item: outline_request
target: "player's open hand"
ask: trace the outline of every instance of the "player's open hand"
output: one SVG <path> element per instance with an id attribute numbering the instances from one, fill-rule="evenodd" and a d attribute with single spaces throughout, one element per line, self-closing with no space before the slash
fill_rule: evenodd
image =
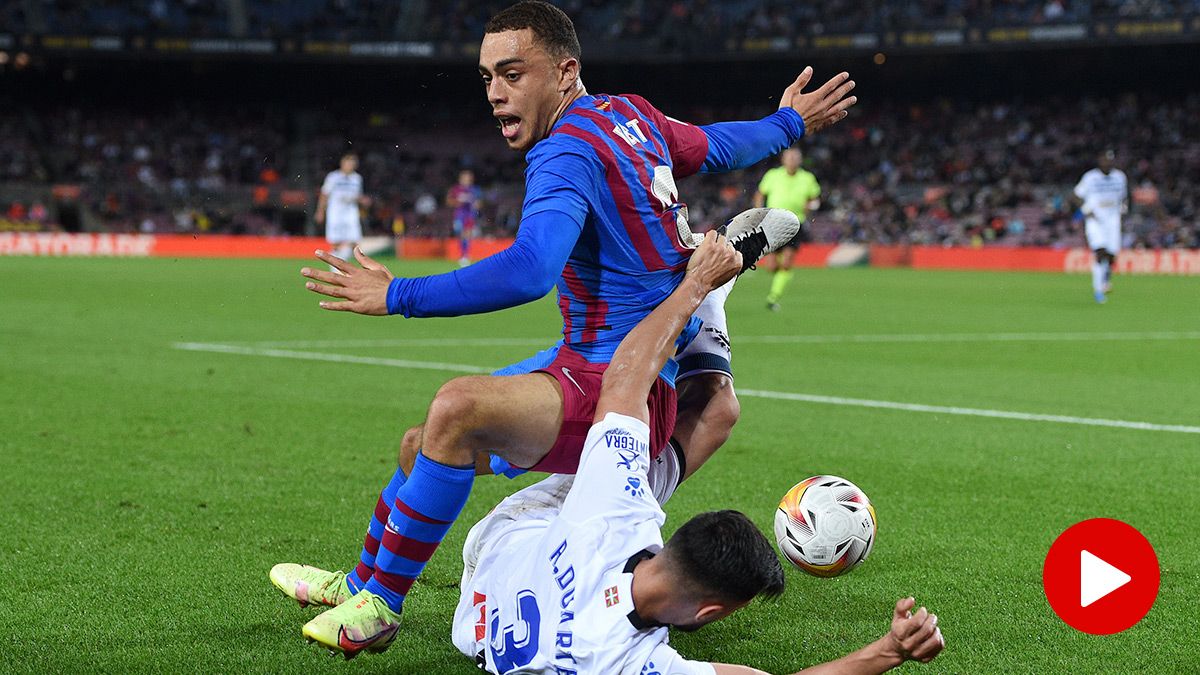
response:
<path id="1" fill-rule="evenodd" d="M 738 274 L 742 266 L 742 256 L 729 242 L 725 236 L 714 230 L 706 233 L 700 244 L 692 254 L 687 269 L 687 277 L 691 278 L 705 288 L 705 292 L 718 288 Z"/>
<path id="2" fill-rule="evenodd" d="M 900 600 L 896 603 L 890 631 L 883 639 L 891 656 L 896 657 L 901 661 L 914 660 L 924 663 L 929 662 L 941 652 L 946 644 L 938 626 L 938 616 L 929 612 L 925 607 L 920 607 L 914 614 L 912 610 L 915 605 L 915 598 L 909 597 Z"/>
<path id="3" fill-rule="evenodd" d="M 813 71 L 811 67 L 806 67 L 794 82 L 784 90 L 780 103 L 780 108 L 790 107 L 799 113 L 804 122 L 806 135 L 818 132 L 845 118 L 848 114 L 848 109 L 857 102 L 856 96 L 846 96 L 855 86 L 855 82 L 850 80 L 847 71 L 837 74 L 818 89 L 807 93 L 801 93 L 812 77 Z"/>
<path id="4" fill-rule="evenodd" d="M 306 288 L 322 295 L 341 299 L 341 301 L 323 301 L 319 303 L 320 307 L 334 311 L 347 311 L 360 314 L 380 316 L 387 315 L 387 294 L 389 286 L 394 276 L 388 268 L 367 256 L 356 246 L 353 251 L 361 268 L 321 250 L 316 251 L 316 257 L 339 271 L 329 272 L 306 267 L 301 270 L 302 275 L 316 281 L 306 281 Z"/>

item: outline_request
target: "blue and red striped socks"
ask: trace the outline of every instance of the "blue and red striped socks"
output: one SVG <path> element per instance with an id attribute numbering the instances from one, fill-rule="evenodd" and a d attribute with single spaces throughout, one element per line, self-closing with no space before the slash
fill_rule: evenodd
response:
<path id="1" fill-rule="evenodd" d="M 453 466 L 441 464 L 419 453 L 411 475 L 399 488 L 375 558 L 374 574 L 364 588 L 382 597 L 393 611 L 401 611 L 405 597 L 466 503 L 475 475 L 475 465 Z"/>
<path id="2" fill-rule="evenodd" d="M 381 493 L 368 527 L 358 564 L 347 577 L 347 583 L 353 593 L 357 593 L 373 575 L 376 558 L 387 521 L 398 490 L 406 483 L 407 476 L 399 465 L 392 477 Z"/>

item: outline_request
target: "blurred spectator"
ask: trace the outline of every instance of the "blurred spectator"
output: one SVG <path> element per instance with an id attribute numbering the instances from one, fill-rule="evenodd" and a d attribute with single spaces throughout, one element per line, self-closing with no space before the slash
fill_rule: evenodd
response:
<path id="1" fill-rule="evenodd" d="M 641 0 L 553 0 L 572 17 L 580 35 L 601 37 L 610 41 L 635 40 L 649 42 L 668 52 L 684 52 L 715 40 L 793 38 L 798 34 L 967 27 L 971 25 L 1027 25 L 1092 19 L 1181 17 L 1198 12 L 1196 0 L 923 0 L 916 2 L 896 0 L 829 0 L 820 4 L 754 0 L 667 0 L 656 2 Z M 203 37 L 231 36 L 234 26 L 245 26 L 245 37 L 326 40 L 415 40 L 459 43 L 477 41 L 488 18 L 512 0 L 447 0 L 442 2 L 374 0 L 254 0 L 232 3 L 221 0 L 150 0 L 116 1 L 44 0 L 39 3 L 47 32 L 71 34 L 115 34 L 138 33 Z M 19 31 L 38 28 L 25 17 L 26 2 L 0 2 L 0 25 Z"/>
<path id="2" fill-rule="evenodd" d="M 453 210 L 437 199 L 453 186 L 463 166 L 473 167 L 478 185 L 486 186 L 479 221 L 482 236 L 511 235 L 519 224 L 524 164 L 521 154 L 509 152 L 488 119 L 470 107 L 412 105 L 379 113 L 356 107 L 281 111 L 247 105 L 234 108 L 190 100 L 168 109 L 52 106 L 20 112 L 0 107 L 0 204 L 32 204 L 30 195 L 63 184 L 82 187 L 82 205 L 102 228 L 134 232 L 149 217 L 159 232 L 173 227 L 182 231 L 278 231 L 288 211 L 279 200 L 289 190 L 314 189 L 325 167 L 352 146 L 378 189 L 364 224 L 366 234 L 389 234 L 398 215 L 411 236 L 450 236 Z M 821 176 L 826 197 L 809 222 L 814 240 L 951 245 L 1080 245 L 1083 238 L 1064 197 L 1079 174 L 1090 166 L 1097 148 L 1112 146 L 1134 189 L 1125 228 L 1135 246 L 1199 246 L 1200 196 L 1200 93 L 1178 98 L 1125 95 L 1101 97 L 1040 97 L 1035 100 L 973 101 L 963 98 L 864 101 L 843 124 L 804 142 L 806 167 Z M 680 182 L 695 228 L 708 229 L 749 206 L 754 186 L 774 159 L 756 168 L 727 175 L 703 175 Z M 671 113 L 696 122 L 758 117 L 762 108 L 718 109 L 702 106 Z M 301 136 L 289 122 L 289 113 L 309 120 Z M 9 185 L 26 186 L 27 192 L 6 191 Z M 37 118 L 42 136 L 28 122 Z"/>

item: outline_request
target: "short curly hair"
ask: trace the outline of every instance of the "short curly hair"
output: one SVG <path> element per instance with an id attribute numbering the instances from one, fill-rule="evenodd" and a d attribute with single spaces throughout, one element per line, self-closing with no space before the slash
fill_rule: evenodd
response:
<path id="1" fill-rule="evenodd" d="M 558 59 L 572 58 L 579 59 L 581 55 L 580 44 L 572 21 L 562 10 L 547 2 L 539 0 L 526 0 L 512 5 L 493 16 L 485 26 L 485 34 L 489 34 L 526 29 L 531 30 L 537 43 L 552 57 Z"/>

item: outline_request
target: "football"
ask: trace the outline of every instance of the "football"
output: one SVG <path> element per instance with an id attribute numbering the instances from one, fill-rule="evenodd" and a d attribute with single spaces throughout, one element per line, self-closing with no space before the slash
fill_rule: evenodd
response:
<path id="1" fill-rule="evenodd" d="M 864 492 L 852 483 L 837 476 L 819 475 L 805 479 L 790 489 L 780 502 L 775 517 L 774 530 L 778 546 L 784 557 L 803 571 L 818 577 L 832 577 L 846 573 L 864 561 L 872 550 L 876 532 L 876 517 L 874 509 Z"/>

